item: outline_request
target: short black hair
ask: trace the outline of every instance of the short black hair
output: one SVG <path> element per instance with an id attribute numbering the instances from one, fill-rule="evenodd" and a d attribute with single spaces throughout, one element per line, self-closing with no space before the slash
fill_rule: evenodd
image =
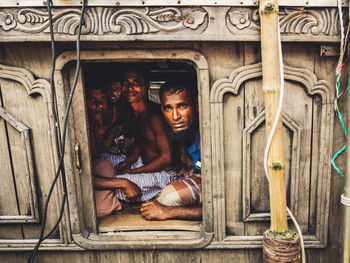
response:
<path id="1" fill-rule="evenodd" d="M 193 81 L 184 82 L 186 81 L 169 80 L 163 84 L 162 85 L 159 91 L 159 96 L 162 103 L 162 97 L 165 92 L 169 92 L 169 94 L 174 94 L 178 92 L 183 92 L 181 91 L 187 90 L 190 94 L 191 100 L 192 98 L 193 103 L 196 103 L 197 101 L 198 95 L 196 87 L 194 83 L 191 82 Z"/>
<path id="2" fill-rule="evenodd" d="M 142 78 L 144 82 L 144 86 L 145 84 L 148 89 L 149 85 L 150 77 L 150 72 L 149 68 L 144 65 L 139 65 L 135 63 L 136 64 L 125 64 L 122 73 L 122 78 L 121 76 L 122 81 L 124 79 L 126 74 L 131 72 L 139 74 Z"/>

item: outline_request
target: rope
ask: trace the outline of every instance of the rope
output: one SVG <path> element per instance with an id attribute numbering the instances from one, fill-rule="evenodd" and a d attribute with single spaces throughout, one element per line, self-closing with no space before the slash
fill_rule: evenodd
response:
<path id="1" fill-rule="evenodd" d="M 268 164 L 268 155 L 273 137 L 276 130 L 281 113 L 282 109 L 284 92 L 284 73 L 282 57 L 282 52 L 280 34 L 280 26 L 278 26 L 278 32 L 279 52 L 280 74 L 280 95 L 278 104 L 278 108 L 276 113 L 272 128 L 269 136 L 267 142 L 264 155 L 264 169 L 267 180 L 269 181 Z M 287 211 L 293 222 L 295 226 L 300 237 L 300 241 L 302 252 L 302 263 L 306 263 L 305 254 L 305 249 L 304 242 L 301 229 L 300 228 L 296 220 L 296 219 L 288 207 L 287 206 Z"/>

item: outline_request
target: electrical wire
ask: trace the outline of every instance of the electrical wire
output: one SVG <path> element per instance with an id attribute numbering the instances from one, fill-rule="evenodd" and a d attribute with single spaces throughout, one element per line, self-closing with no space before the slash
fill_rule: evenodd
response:
<path id="1" fill-rule="evenodd" d="M 338 101 L 339 99 L 344 93 L 347 89 L 347 88 L 342 92 L 340 92 L 340 83 L 341 73 L 344 66 L 343 62 L 346 49 L 347 41 L 350 27 L 348 26 L 346 34 L 344 36 L 343 15 L 342 8 L 340 0 L 337 0 L 338 11 L 339 15 L 340 30 L 341 34 L 340 39 L 340 54 L 338 60 L 336 71 L 335 76 L 336 74 L 336 85 L 335 89 L 336 91 L 336 95 L 334 101 L 334 109 L 337 115 L 343 131 L 346 138 L 347 134 L 347 131 L 338 105 Z M 338 173 L 341 177 L 345 177 L 344 176 L 340 169 L 336 166 L 335 161 L 335 160 L 341 153 L 345 151 L 346 147 L 346 143 L 341 149 L 336 152 L 331 161 L 331 163 L 333 167 Z"/>
<path id="2" fill-rule="evenodd" d="M 271 131 L 269 136 L 267 142 L 264 155 L 264 169 L 267 180 L 269 181 L 268 164 L 268 156 L 273 136 L 274 136 L 282 110 L 284 91 L 284 73 L 282 55 L 282 51 L 280 35 L 280 27 L 278 24 L 278 37 L 279 53 L 280 75 L 280 93 L 277 111 L 275 117 Z M 305 255 L 305 249 L 304 242 L 301 229 L 300 228 L 294 216 L 288 207 L 287 206 L 287 211 L 291 218 L 296 228 L 300 238 L 300 241 L 302 253 L 302 262 L 304 263 L 306 262 Z"/>
<path id="3" fill-rule="evenodd" d="M 60 154 L 60 148 L 58 147 L 59 164 L 53 181 L 50 188 L 45 204 L 43 222 L 39 239 L 28 259 L 28 262 L 33 263 L 37 253 L 42 242 L 47 238 L 55 231 L 59 224 L 62 218 L 67 197 L 66 180 L 64 170 L 63 162 L 65 146 L 65 142 L 68 119 L 68 116 L 72 102 L 72 100 L 76 87 L 78 79 L 80 68 L 80 38 L 83 21 L 84 14 L 85 12 L 86 0 L 83 0 L 82 5 L 80 20 L 77 33 L 76 49 L 77 51 L 77 60 L 76 67 L 73 84 L 69 97 L 65 113 L 63 128 L 63 132 L 61 144 L 62 146 L 62 154 Z M 48 206 L 54 187 L 60 174 L 61 171 L 62 177 L 62 184 L 64 193 L 62 199 L 61 207 L 59 217 L 53 228 L 49 232 L 45 237 L 43 237 L 46 221 Z M 48 0 L 48 11 L 49 15 L 50 27 L 51 41 L 54 41 L 53 35 L 52 24 L 51 5 L 51 0 Z M 54 44 L 52 42 L 53 54 L 53 60 L 55 60 L 54 48 Z M 55 126 L 56 130 L 58 126 L 57 118 L 53 117 L 56 118 Z M 52 86 L 53 84 L 53 72 L 51 76 Z M 55 97 L 53 92 L 53 102 Z M 59 140 L 55 139 L 58 144 Z M 54 108 L 54 116 L 56 112 Z M 55 66 L 53 61 L 53 67 Z M 53 104 L 53 108 L 55 107 Z M 53 68 L 52 71 L 55 69 Z"/>

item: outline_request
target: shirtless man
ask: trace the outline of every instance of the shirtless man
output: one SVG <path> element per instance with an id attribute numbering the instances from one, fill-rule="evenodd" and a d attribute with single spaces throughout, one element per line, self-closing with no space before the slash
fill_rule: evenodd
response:
<path id="1" fill-rule="evenodd" d="M 167 82 L 161 87 L 160 92 L 162 111 L 165 118 L 171 129 L 172 137 L 174 137 L 177 145 L 182 145 L 182 153 L 191 160 L 193 171 L 185 176 L 182 175 L 184 171 L 178 171 L 181 176 L 179 179 L 174 181 L 165 187 L 155 201 L 144 203 L 141 208 L 141 212 L 143 217 L 148 220 L 162 220 L 175 218 L 180 219 L 193 219 L 197 220 L 202 218 L 202 211 L 200 195 L 201 193 L 201 184 L 200 169 L 201 165 L 200 148 L 200 139 L 198 125 L 198 109 L 197 100 L 194 88 L 185 83 Z M 183 161 L 183 167 L 185 167 L 185 161 Z M 188 167 L 184 168 L 188 171 Z M 187 158 L 181 158 L 184 160 Z"/>
<path id="2" fill-rule="evenodd" d="M 166 124 L 162 115 L 156 104 L 148 101 L 147 97 L 148 83 L 139 71 L 128 71 L 124 76 L 124 80 L 122 84 L 122 94 L 131 107 L 133 112 L 128 121 L 129 129 L 136 140 L 136 145 L 125 159 L 120 156 L 109 154 L 103 154 L 103 158 L 110 160 L 115 168 L 115 177 L 126 179 L 136 184 L 141 190 L 141 194 L 140 201 L 146 201 L 156 196 L 173 178 L 174 172 L 167 169 L 171 163 L 170 139 L 166 128 Z M 118 199 L 128 201 L 128 198 L 117 190 L 116 192 Z M 104 184 L 108 185 L 109 181 Z"/>
<path id="3" fill-rule="evenodd" d="M 138 147 L 135 147 L 133 152 L 129 155 L 125 161 L 116 166 L 116 170 L 122 174 L 136 174 L 160 171 L 170 165 L 172 161 L 170 147 L 170 140 L 166 128 L 166 124 L 164 121 L 160 111 L 155 103 L 150 102 L 147 98 L 147 92 L 149 87 L 149 83 L 144 78 L 140 72 L 134 71 L 129 71 L 124 74 L 124 81 L 122 85 L 122 93 L 125 98 L 130 104 L 133 109 L 134 114 L 129 121 L 129 127 L 135 137 Z M 135 162 L 140 155 L 144 164 L 144 165 L 134 169 L 130 169 L 131 164 Z"/>

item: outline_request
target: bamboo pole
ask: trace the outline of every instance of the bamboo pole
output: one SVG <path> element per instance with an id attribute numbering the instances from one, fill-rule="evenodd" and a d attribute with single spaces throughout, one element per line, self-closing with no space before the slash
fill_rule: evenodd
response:
<path id="1" fill-rule="evenodd" d="M 259 7 L 261 30 L 262 75 L 262 86 L 264 94 L 266 121 L 266 130 L 267 136 L 269 136 L 275 117 L 277 111 L 280 93 L 280 84 L 281 77 L 279 53 L 279 37 L 278 8 L 278 4 L 277 0 L 260 0 Z M 271 220 L 271 231 L 277 233 L 283 233 L 288 231 L 286 209 L 286 193 L 284 177 L 285 161 L 284 161 L 282 120 L 280 116 L 276 130 L 272 140 L 268 158 L 269 184 Z"/>

